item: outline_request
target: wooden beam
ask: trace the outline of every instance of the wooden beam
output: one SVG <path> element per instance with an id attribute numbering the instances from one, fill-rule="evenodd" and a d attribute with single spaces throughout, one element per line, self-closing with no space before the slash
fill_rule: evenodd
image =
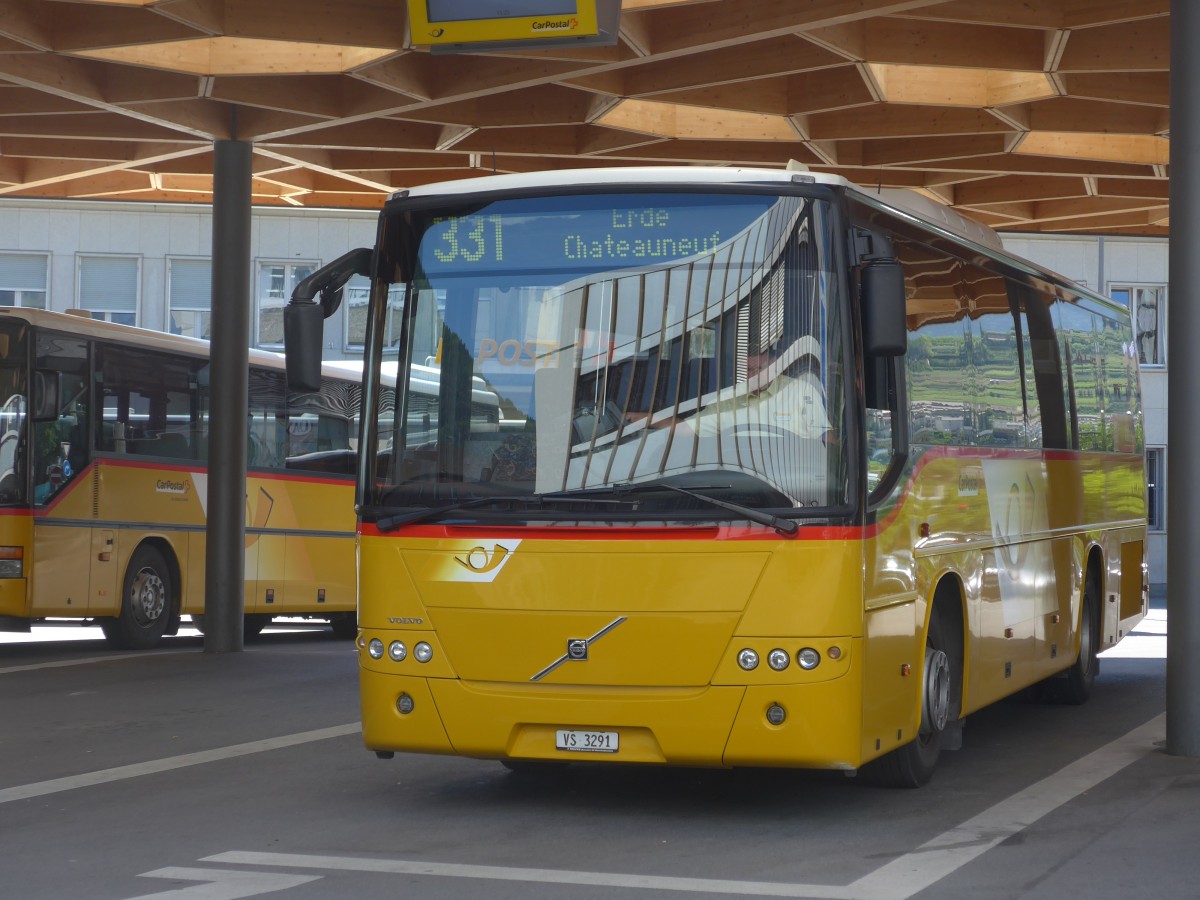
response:
<path id="1" fill-rule="evenodd" d="M 1048 199 L 1076 198 L 1086 196 L 1085 179 L 1072 177 L 1001 176 L 996 178 L 960 185 L 956 194 L 956 201 L 961 204 L 974 207 L 992 204 L 1008 204 L 1016 202 L 1041 201 Z"/>
<path id="2" fill-rule="evenodd" d="M 22 0 L 0 0 L 0 34 L 16 43 L 22 49 L 30 48 L 42 51 L 50 51 L 54 45 L 54 8 L 46 4 L 31 4 Z"/>
<path id="3" fill-rule="evenodd" d="M 809 117 L 813 137 L 818 139 L 899 138 L 996 133 L 1008 130 L 1008 126 L 981 110 L 943 107 L 879 104 L 853 110 L 814 114 Z"/>
<path id="4" fill-rule="evenodd" d="M 1022 28 L 992 27 L 895 18 L 878 18 L 864 23 L 861 34 L 844 30 L 816 29 L 805 31 L 804 36 L 831 47 L 840 46 L 846 55 L 874 63 L 1029 71 L 1040 71 L 1043 65 L 1044 46 L 1041 32 Z"/>
<path id="5" fill-rule="evenodd" d="M 897 13 L 932 5 L 931 0 L 857 0 L 849 4 L 841 0 L 774 0 L 770 4 L 714 3 L 660 9 L 648 12 L 656 53 L 666 55 L 679 50 L 715 49 L 744 43 L 748 41 L 830 27 L 873 17 Z"/>
<path id="6" fill-rule="evenodd" d="M 1081 29 L 1074 32 L 1062 58 L 1059 71 L 1066 74 L 1077 73 L 1126 71 L 1131 72 L 1165 72 L 1169 70 L 1169 21 L 1166 16 L 1114 25 Z"/>
<path id="7" fill-rule="evenodd" d="M 1067 93 L 1075 98 L 1117 102 L 1125 104 L 1140 104 L 1164 108 L 1169 106 L 1169 74 L 1165 72 L 1114 72 L 1098 74 L 1074 74 L 1061 76 Z"/>

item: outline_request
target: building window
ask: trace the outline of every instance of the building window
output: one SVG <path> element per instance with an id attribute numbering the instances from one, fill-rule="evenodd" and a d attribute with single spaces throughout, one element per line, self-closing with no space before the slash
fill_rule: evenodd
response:
<path id="1" fill-rule="evenodd" d="M 351 278 L 344 289 L 343 302 L 346 317 L 345 324 L 346 350 L 362 350 L 365 345 L 370 285 L 365 277 L 357 275 Z M 389 286 L 388 301 L 383 348 L 385 353 L 396 352 L 398 346 L 405 287 L 401 283 Z"/>
<path id="2" fill-rule="evenodd" d="M 43 254 L 0 253 L 0 307 L 16 307 L 45 309 L 47 296 L 47 277 L 49 257 Z"/>
<path id="3" fill-rule="evenodd" d="M 78 256 L 78 288 L 77 307 L 89 311 L 91 318 L 129 325 L 136 325 L 139 299 L 140 273 L 140 260 L 136 257 L 114 256 Z"/>
<path id="4" fill-rule="evenodd" d="M 172 258 L 167 260 L 168 270 L 168 292 L 169 302 L 168 329 L 170 333 L 211 340 L 211 285 L 212 265 L 210 259 L 192 259 Z"/>
<path id="5" fill-rule="evenodd" d="M 1165 507 L 1165 448 L 1146 448 L 1147 516 L 1147 526 L 1150 531 L 1162 531 L 1166 530 Z"/>
<path id="6" fill-rule="evenodd" d="M 1162 285 L 1112 285 L 1109 292 L 1113 299 L 1127 306 L 1130 310 L 1134 325 L 1137 356 L 1141 365 L 1156 366 L 1165 365 L 1166 342 L 1165 317 L 1166 287 Z"/>
<path id="7" fill-rule="evenodd" d="M 283 347 L 283 309 L 296 285 L 316 269 L 316 263 L 262 262 L 259 265 L 256 291 L 257 327 L 257 342 L 258 346 Z"/>

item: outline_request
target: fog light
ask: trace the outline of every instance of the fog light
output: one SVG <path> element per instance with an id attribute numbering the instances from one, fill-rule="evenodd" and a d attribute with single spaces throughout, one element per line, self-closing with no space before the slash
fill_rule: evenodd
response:
<path id="1" fill-rule="evenodd" d="M 750 671 L 756 668 L 759 663 L 759 655 L 754 649 L 745 648 L 739 652 L 737 659 L 738 664 L 744 671 Z"/>
<path id="2" fill-rule="evenodd" d="M 414 646 L 414 655 L 418 662 L 425 663 L 429 662 L 433 655 L 433 649 L 427 642 L 420 642 Z"/>
<path id="3" fill-rule="evenodd" d="M 384 644 L 379 638 L 370 639 L 368 646 L 368 653 L 370 657 L 377 660 L 382 658 L 384 651 Z"/>
<path id="4" fill-rule="evenodd" d="M 393 641 L 388 648 L 388 652 L 391 659 L 396 662 L 403 661 L 407 655 L 407 649 L 404 643 L 397 641 Z"/>
<path id="5" fill-rule="evenodd" d="M 768 722 L 772 725 L 777 726 L 782 724 L 786 718 L 786 712 L 784 708 L 777 704 L 772 704 L 767 710 L 766 715 Z"/>
<path id="6" fill-rule="evenodd" d="M 415 704 L 413 698 L 409 695 L 403 692 L 398 698 L 396 703 L 397 709 L 401 714 L 406 715 L 413 711 Z"/>
<path id="7" fill-rule="evenodd" d="M 788 653 L 781 649 L 773 649 L 768 656 L 768 664 L 774 671 L 783 671 L 790 665 L 790 658 Z"/>
<path id="8" fill-rule="evenodd" d="M 820 654 L 815 649 L 809 648 L 803 648 L 797 654 L 797 662 L 804 670 L 811 670 L 817 667 L 820 661 Z"/>

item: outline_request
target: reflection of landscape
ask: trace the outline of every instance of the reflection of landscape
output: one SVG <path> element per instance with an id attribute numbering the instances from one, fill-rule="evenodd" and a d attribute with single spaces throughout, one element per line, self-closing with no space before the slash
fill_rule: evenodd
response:
<path id="1" fill-rule="evenodd" d="M 1007 278 L 961 260 L 951 260 L 921 244 L 897 241 L 896 253 L 906 267 L 910 332 L 907 386 L 911 412 L 910 433 L 914 444 L 1077 449 L 1134 452 L 1142 445 L 1132 333 L 1100 305 L 1044 284 Z"/>

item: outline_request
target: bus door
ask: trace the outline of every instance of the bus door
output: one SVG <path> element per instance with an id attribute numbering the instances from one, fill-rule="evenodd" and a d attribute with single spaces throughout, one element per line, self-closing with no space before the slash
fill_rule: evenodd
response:
<path id="1" fill-rule="evenodd" d="M 287 455 L 289 472 L 297 477 L 284 482 L 290 501 L 284 518 L 279 521 L 286 529 L 283 569 L 284 589 L 289 610 L 308 615 L 353 609 L 355 596 L 355 515 L 346 493 L 355 459 L 351 444 L 352 435 L 357 435 L 358 386 L 325 380 L 321 394 L 291 398 L 287 434 Z"/>
<path id="2" fill-rule="evenodd" d="M 39 333 L 36 338 L 31 411 L 31 453 L 32 495 L 34 510 L 32 586 L 32 616 L 85 614 L 91 607 L 90 579 L 93 566 L 79 563 L 92 557 L 93 492 L 90 479 L 81 477 L 90 459 L 89 391 L 90 377 L 86 342 L 55 334 Z M 107 586 L 108 578 L 101 576 L 100 580 Z"/>

